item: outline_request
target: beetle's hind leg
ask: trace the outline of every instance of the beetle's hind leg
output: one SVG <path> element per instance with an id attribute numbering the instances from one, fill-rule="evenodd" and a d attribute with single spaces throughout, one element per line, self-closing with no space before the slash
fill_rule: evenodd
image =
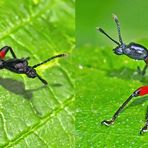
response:
<path id="1" fill-rule="evenodd" d="M 0 58 L 3 58 L 1 59 L 5 58 L 5 56 L 9 50 L 13 58 L 16 58 L 16 56 L 13 50 L 10 46 L 5 46 L 1 48 L 0 51 Z"/>
<path id="2" fill-rule="evenodd" d="M 146 121 L 146 122 L 144 126 L 140 131 L 140 134 L 145 134 L 143 133 L 148 132 L 148 107 L 147 105 L 146 117 L 145 115 Z"/>
<path id="3" fill-rule="evenodd" d="M 139 89 L 137 90 L 129 96 L 129 97 L 118 109 L 114 114 L 115 115 L 113 115 L 111 120 L 104 120 L 100 123 L 107 126 L 108 126 L 114 123 L 116 119 L 119 115 L 121 112 L 129 102 L 131 99 L 137 96 L 138 96 Z"/>

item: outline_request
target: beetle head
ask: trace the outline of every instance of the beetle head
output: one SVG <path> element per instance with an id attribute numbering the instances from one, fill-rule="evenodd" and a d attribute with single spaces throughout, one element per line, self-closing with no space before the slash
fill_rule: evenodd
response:
<path id="1" fill-rule="evenodd" d="M 27 76 L 30 78 L 35 78 L 37 76 L 36 71 L 36 70 L 29 66 L 28 65 L 26 72 Z"/>
<path id="2" fill-rule="evenodd" d="M 124 49 L 127 47 L 125 46 L 127 45 L 123 44 L 121 45 L 120 45 L 113 49 L 113 51 L 116 55 L 120 55 L 124 54 Z"/>

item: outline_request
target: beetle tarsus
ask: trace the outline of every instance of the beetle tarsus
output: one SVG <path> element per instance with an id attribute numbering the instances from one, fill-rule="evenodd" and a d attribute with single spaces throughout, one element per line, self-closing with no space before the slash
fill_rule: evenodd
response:
<path id="1" fill-rule="evenodd" d="M 109 126 L 113 124 L 114 122 L 114 120 L 104 120 L 100 123 L 103 125 Z"/>
<path id="2" fill-rule="evenodd" d="M 148 132 L 148 125 L 145 125 L 140 131 L 140 133 L 141 135 L 147 132 Z"/>

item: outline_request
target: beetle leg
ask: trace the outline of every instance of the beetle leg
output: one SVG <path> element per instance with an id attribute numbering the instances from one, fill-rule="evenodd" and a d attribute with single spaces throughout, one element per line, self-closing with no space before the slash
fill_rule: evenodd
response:
<path id="1" fill-rule="evenodd" d="M 112 119 L 110 120 L 104 120 L 100 123 L 105 125 L 108 126 L 114 123 L 114 122 L 124 108 L 129 102 L 132 98 L 139 96 L 143 96 L 147 94 L 148 94 L 148 86 L 143 86 L 137 89 L 137 90 L 132 93 L 132 95 L 130 95 L 128 99 L 121 105 L 112 117 Z"/>
<path id="2" fill-rule="evenodd" d="M 140 134 L 145 134 L 143 133 L 148 132 L 148 107 L 147 105 L 146 118 L 146 122 L 144 126 L 140 131 Z"/>
<path id="3" fill-rule="evenodd" d="M 148 64 L 146 64 L 143 69 L 141 74 L 144 75 L 145 75 L 147 67 L 148 67 Z"/>
<path id="4" fill-rule="evenodd" d="M 44 83 L 44 85 L 47 85 L 49 83 L 47 81 L 42 78 L 40 78 L 42 77 L 37 74 L 36 76 L 37 76 L 42 83 Z"/>
<path id="5" fill-rule="evenodd" d="M 142 75 L 143 76 L 144 76 L 148 67 L 148 64 L 145 64 L 144 68 L 141 70 L 141 69 L 138 65 L 137 70 L 138 74 Z"/>
<path id="6" fill-rule="evenodd" d="M 142 71 L 140 67 L 138 65 L 137 67 L 137 71 L 140 76 L 142 73 Z"/>
<path id="7" fill-rule="evenodd" d="M 13 58 L 16 58 L 16 56 L 11 47 L 7 46 L 5 46 L 1 48 L 0 51 L 0 58 L 3 59 L 7 53 L 9 51 L 10 51 Z"/>
<path id="8" fill-rule="evenodd" d="M 100 123 L 105 125 L 108 126 L 114 123 L 114 122 L 119 115 L 123 109 L 133 97 L 137 97 L 135 96 L 138 94 L 134 93 L 131 95 L 130 96 L 118 109 L 114 114 L 115 115 L 113 115 L 111 120 L 104 120 Z"/>

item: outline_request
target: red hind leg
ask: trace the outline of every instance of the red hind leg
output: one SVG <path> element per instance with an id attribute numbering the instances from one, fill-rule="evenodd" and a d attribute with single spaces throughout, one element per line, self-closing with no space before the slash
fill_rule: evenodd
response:
<path id="1" fill-rule="evenodd" d="M 118 109 L 112 117 L 112 119 L 110 120 L 104 120 L 100 123 L 105 125 L 108 126 L 114 123 L 114 122 L 119 115 L 123 109 L 128 103 L 132 98 L 139 96 L 143 96 L 147 94 L 148 94 L 148 86 L 143 86 L 139 88 L 132 93 L 129 97 Z"/>
<path id="2" fill-rule="evenodd" d="M 0 51 L 0 59 L 1 59 L 5 58 L 5 54 L 6 55 L 8 51 L 10 51 L 13 58 L 16 58 L 16 56 L 11 47 L 7 46 L 5 46 L 1 48 Z"/>

